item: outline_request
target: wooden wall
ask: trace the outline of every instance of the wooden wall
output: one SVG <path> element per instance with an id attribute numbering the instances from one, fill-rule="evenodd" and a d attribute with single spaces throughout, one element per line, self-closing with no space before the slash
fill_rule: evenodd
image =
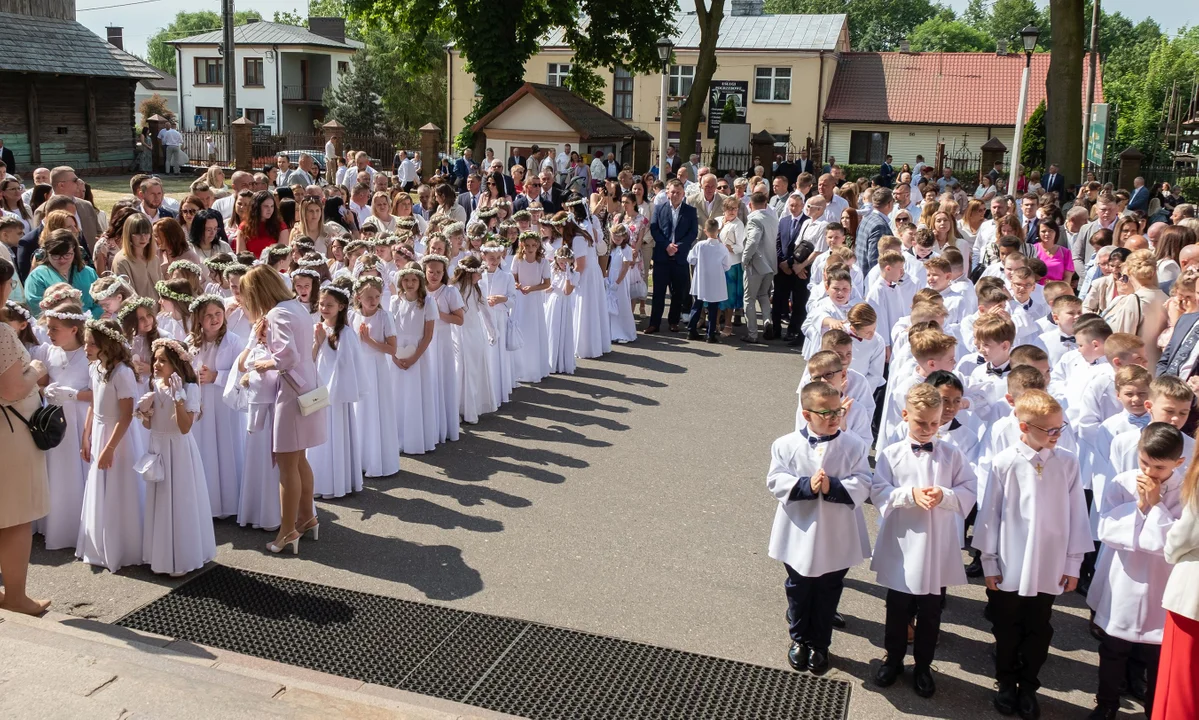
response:
<path id="1" fill-rule="evenodd" d="M 31 16 L 43 17 L 67 20 L 76 20 L 76 6 L 74 0 L 0 0 L 0 12 Z"/>
<path id="2" fill-rule="evenodd" d="M 130 167 L 133 159 L 134 96 L 136 83 L 132 80 L 9 73 L 0 73 L 0 128 L 4 129 L 5 146 L 12 150 L 21 173 L 26 175 L 36 166 L 54 167 L 60 165 L 69 165 L 79 171 L 122 171 Z M 29 119 L 32 112 L 37 118 L 36 138 L 31 137 Z M 41 158 L 36 158 L 31 143 L 36 139 Z"/>

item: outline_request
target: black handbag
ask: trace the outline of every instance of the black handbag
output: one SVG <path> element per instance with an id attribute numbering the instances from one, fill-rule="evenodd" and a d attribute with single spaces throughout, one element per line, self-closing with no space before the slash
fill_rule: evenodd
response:
<path id="1" fill-rule="evenodd" d="M 9 406 L 0 406 L 4 413 L 10 428 L 15 432 L 9 416 L 9 412 L 15 415 L 29 430 L 37 447 L 42 451 L 46 451 L 58 446 L 63 440 L 66 430 L 65 414 L 62 407 L 55 405 L 43 405 L 33 412 L 28 420 L 17 411 Z"/>

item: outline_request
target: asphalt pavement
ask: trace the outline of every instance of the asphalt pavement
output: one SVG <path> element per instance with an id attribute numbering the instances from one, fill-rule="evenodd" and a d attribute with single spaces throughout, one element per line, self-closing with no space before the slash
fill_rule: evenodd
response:
<path id="1" fill-rule="evenodd" d="M 775 502 L 764 486 L 770 443 L 792 429 L 803 356 L 783 345 L 704 344 L 670 333 L 640 338 L 599 360 L 582 361 L 575 376 L 558 375 L 514 391 L 511 402 L 432 454 L 402 458 L 399 476 L 367 480 L 365 492 L 319 505 L 321 540 L 303 540 L 298 557 L 265 553 L 271 534 L 217 521 L 218 561 L 226 565 L 345 588 L 529 620 L 786 669 L 787 634 L 782 566 L 765 555 Z M 985 596 L 981 583 L 950 589 L 934 669 L 939 692 L 929 701 L 911 691 L 909 673 L 893 687 L 879 691 L 870 680 L 881 656 L 885 594 L 864 564 L 850 571 L 840 608 L 850 626 L 834 634 L 831 675 L 853 683 L 850 718 L 1000 716 L 992 709 L 993 677 L 989 626 L 981 617 Z M 45 551 L 36 539 L 30 593 L 52 599 L 56 611 L 112 622 L 182 583 L 133 567 L 114 574 L 77 562 L 69 551 Z M 1056 605 L 1052 651 L 1043 672 L 1042 707 L 1046 718 L 1081 718 L 1090 710 L 1097 679 L 1097 644 L 1088 633 L 1084 599 L 1071 593 Z"/>

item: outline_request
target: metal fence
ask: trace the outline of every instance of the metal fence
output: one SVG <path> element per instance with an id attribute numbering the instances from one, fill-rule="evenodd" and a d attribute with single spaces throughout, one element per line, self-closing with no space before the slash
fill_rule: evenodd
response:
<path id="1" fill-rule="evenodd" d="M 216 164 L 229 168 L 234 161 L 232 135 L 225 131 L 182 131 L 183 148 L 191 166 L 200 167 Z M 389 136 L 352 134 L 344 136 L 342 144 L 343 150 L 361 150 L 366 151 L 377 169 L 390 169 L 393 156 L 397 149 L 415 150 L 419 148 L 419 133 L 415 131 L 402 131 Z M 252 144 L 253 165 L 257 168 L 268 162 L 272 162 L 275 155 L 280 152 L 302 150 L 323 153 L 325 139 L 323 133 L 311 132 L 289 132 L 281 134 L 254 134 Z M 209 151 L 210 139 L 214 150 Z"/>
<path id="2" fill-rule="evenodd" d="M 212 164 L 229 165 L 233 159 L 231 137 L 224 131 L 182 131 L 183 143 L 182 148 L 192 166 L 207 166 Z M 210 140 L 213 147 L 210 152 L 209 146 Z"/>

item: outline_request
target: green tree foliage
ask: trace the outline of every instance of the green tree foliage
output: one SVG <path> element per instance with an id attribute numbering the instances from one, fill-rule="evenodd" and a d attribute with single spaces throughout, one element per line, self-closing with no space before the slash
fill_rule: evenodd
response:
<path id="1" fill-rule="evenodd" d="M 1020 32 L 1025 26 L 1032 25 L 1042 28 L 1048 24 L 1042 24 L 1042 14 L 1034 0 L 994 0 L 985 29 L 994 40 L 1007 39 L 1009 49 L 1022 51 Z"/>
<path id="2" fill-rule="evenodd" d="M 719 127 L 723 129 L 727 123 L 737 123 L 738 119 L 738 115 L 736 107 L 731 96 L 727 100 L 721 112 L 721 123 Z M 720 158 L 719 129 L 718 131 L 716 141 L 714 145 L 711 165 L 718 170 L 723 169 L 718 165 Z"/>
<path id="3" fill-rule="evenodd" d="M 986 52 L 994 49 L 995 41 L 989 34 L 962 21 L 946 18 L 943 13 L 924 22 L 914 28 L 910 36 L 912 50 L 918 52 L 938 51 L 945 52 Z"/>
<path id="4" fill-rule="evenodd" d="M 1026 174 L 1035 169 L 1044 169 L 1046 165 L 1046 130 L 1045 126 L 1046 108 L 1045 100 L 1042 100 L 1034 110 L 1026 122 L 1022 137 L 1020 162 L 1024 167 Z"/>
<path id="5" fill-rule="evenodd" d="M 1150 158 L 1165 149 L 1164 134 L 1159 132 L 1163 125 L 1164 114 L 1169 102 L 1171 90 L 1175 83 L 1183 94 L 1191 92 L 1193 80 L 1199 75 L 1199 27 L 1190 27 L 1174 38 L 1162 37 L 1153 48 L 1146 62 L 1130 80 L 1129 86 L 1121 86 L 1120 91 L 1130 90 L 1135 94 L 1127 98 L 1125 103 L 1119 107 L 1117 137 L 1119 142 L 1137 146 Z"/>
<path id="6" fill-rule="evenodd" d="M 380 75 L 375 72 L 375 63 L 366 50 L 357 53 L 350 70 L 336 87 L 326 90 L 323 102 L 328 109 L 329 116 L 344 125 L 348 134 L 374 134 L 383 131 L 386 126 L 382 102 L 383 89 Z"/>
<path id="7" fill-rule="evenodd" d="M 195 12 L 179 12 L 168 26 L 159 30 L 148 39 L 147 63 L 172 75 L 177 75 L 175 47 L 166 42 L 198 34 L 221 29 L 221 18 L 218 13 L 210 11 L 199 11 Z M 243 25 L 250 19 L 261 20 L 262 16 L 257 10 L 235 11 L 234 19 L 235 25 Z"/>
<path id="8" fill-rule="evenodd" d="M 929 0 L 766 0 L 765 7 L 768 13 L 807 13 L 824 14 L 843 13 L 848 15 L 850 38 L 852 50 L 877 51 L 895 50 L 914 28 L 937 15 L 942 8 Z"/>

